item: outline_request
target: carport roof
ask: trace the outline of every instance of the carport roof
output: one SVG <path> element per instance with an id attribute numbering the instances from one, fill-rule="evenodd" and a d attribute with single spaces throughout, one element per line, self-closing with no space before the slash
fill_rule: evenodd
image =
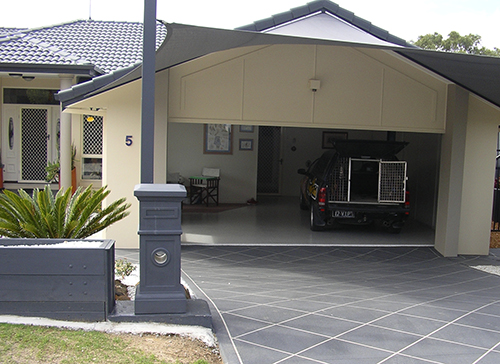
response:
<path id="1" fill-rule="evenodd" d="M 403 56 L 500 107 L 500 58 L 424 50 L 411 46 L 398 38 L 390 36 L 388 32 L 383 32 L 365 22 L 365 28 L 381 35 L 380 40 L 394 41 L 394 45 L 361 43 L 352 41 L 344 41 L 272 34 L 246 30 L 229 30 L 178 24 L 167 24 L 167 37 L 156 53 L 156 68 L 157 72 L 212 53 L 242 47 L 265 45 L 292 44 L 303 44 L 337 46 L 379 49 L 394 52 Z M 60 92 L 58 96 L 65 107 L 87 98 L 123 85 L 141 78 L 142 69 L 140 65 L 113 72 L 108 75 L 97 77 L 90 81 Z M 334 4 L 328 1 L 316 1 L 307 5 L 310 12 L 326 11 L 331 12 L 326 8 L 311 8 L 311 4 L 318 6 L 322 4 Z M 303 16 L 305 9 L 298 11 L 291 9 L 291 16 L 284 15 L 278 18 L 284 21 L 292 17 Z M 344 20 L 362 24 L 361 20 L 349 14 Z M 264 21 L 267 27 L 272 26 L 271 21 Z M 346 11 L 340 8 L 340 14 Z"/>

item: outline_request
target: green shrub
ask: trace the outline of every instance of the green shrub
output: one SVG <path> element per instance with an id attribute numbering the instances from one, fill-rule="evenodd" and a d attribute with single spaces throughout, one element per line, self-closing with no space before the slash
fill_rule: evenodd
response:
<path id="1" fill-rule="evenodd" d="M 34 189 L 32 197 L 22 189 L 18 190 L 18 194 L 11 191 L 5 190 L 0 195 L 0 235 L 13 238 L 63 238 L 72 239 L 85 238 L 98 232 L 129 215 L 126 210 L 130 207 L 125 198 L 118 199 L 101 210 L 101 203 L 110 193 L 106 185 L 95 191 L 90 186 L 83 190 L 80 186 L 72 196 L 71 187 L 65 190 L 59 190 L 55 197 L 48 185 L 41 191 Z"/>
<path id="2" fill-rule="evenodd" d="M 121 278 L 122 280 L 129 276 L 136 268 L 133 264 L 125 259 L 117 259 L 115 262 L 115 274 Z"/>

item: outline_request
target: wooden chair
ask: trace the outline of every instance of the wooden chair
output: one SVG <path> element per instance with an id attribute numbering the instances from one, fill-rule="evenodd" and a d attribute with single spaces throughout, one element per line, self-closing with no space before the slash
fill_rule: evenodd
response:
<path id="1" fill-rule="evenodd" d="M 219 189 L 220 173 L 220 169 L 210 168 L 203 168 L 201 176 L 195 176 L 189 177 L 190 183 L 190 188 L 189 192 L 190 198 L 190 204 L 199 203 L 209 205 L 211 199 L 218 207 L 219 201 Z"/>

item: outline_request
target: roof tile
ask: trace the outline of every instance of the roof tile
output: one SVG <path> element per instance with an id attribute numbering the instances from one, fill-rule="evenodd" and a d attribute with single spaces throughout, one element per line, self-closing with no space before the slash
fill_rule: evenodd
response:
<path id="1" fill-rule="evenodd" d="M 273 19 L 275 24 L 280 24 L 294 19 L 291 11 L 287 11 L 282 13 L 274 15 L 273 14 Z"/>
<path id="2" fill-rule="evenodd" d="M 387 39 L 389 32 L 379 27 L 372 25 L 371 30 L 370 30 L 372 34 L 382 39 Z"/>
<path id="3" fill-rule="evenodd" d="M 259 31 L 272 27 L 273 27 L 278 24 L 275 24 L 272 18 L 269 18 L 254 22 L 256 30 Z"/>
<path id="4" fill-rule="evenodd" d="M 339 6 L 339 8 L 335 15 L 336 15 L 347 21 L 352 22 L 354 22 L 353 21 L 355 17 L 354 13 L 343 8 L 340 8 Z"/>
<path id="5" fill-rule="evenodd" d="M 297 18 L 311 14 L 309 9 L 308 6 L 299 6 L 301 7 L 292 8 L 291 11 L 293 15 L 294 18 Z"/>
<path id="6" fill-rule="evenodd" d="M 91 64 L 104 73 L 109 73 L 116 69 L 142 60 L 142 23 L 84 20 L 80 20 L 62 24 L 29 30 L 24 29 L 11 32 L 0 28 L 0 63 L 41 64 L 55 65 L 76 64 Z M 156 44 L 157 48 L 162 44 L 166 36 L 166 26 L 162 23 L 157 21 L 157 35 Z M 122 52 L 117 56 L 118 50 Z M 2 36 L 8 33 L 8 37 Z"/>
<path id="7" fill-rule="evenodd" d="M 337 14 L 341 8 L 337 3 L 332 3 L 334 2 L 323 0 L 325 1 L 320 1 L 320 3 L 323 3 L 324 8 L 328 11 L 332 13 Z"/>
<path id="8" fill-rule="evenodd" d="M 372 23 L 364 19 L 357 16 L 354 16 L 354 22 L 356 25 L 356 26 L 365 31 L 370 32 L 371 28 L 373 27 Z"/>

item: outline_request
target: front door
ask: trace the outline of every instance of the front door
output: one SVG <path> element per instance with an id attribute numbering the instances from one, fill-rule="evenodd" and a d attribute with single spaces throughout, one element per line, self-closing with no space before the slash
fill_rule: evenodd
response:
<path id="1" fill-rule="evenodd" d="M 45 168 L 47 164 L 49 148 L 48 143 L 50 134 L 48 133 L 49 121 L 49 110 L 46 108 L 21 108 L 21 181 L 44 181 L 46 174 Z"/>
<path id="2" fill-rule="evenodd" d="M 59 108 L 52 106 L 10 106 L 4 110 L 4 117 L 7 122 L 3 124 L 3 134 L 2 153 L 5 166 L 4 180 L 15 182 L 45 182 L 46 172 L 45 168 L 49 160 L 57 160 L 57 137 Z"/>

